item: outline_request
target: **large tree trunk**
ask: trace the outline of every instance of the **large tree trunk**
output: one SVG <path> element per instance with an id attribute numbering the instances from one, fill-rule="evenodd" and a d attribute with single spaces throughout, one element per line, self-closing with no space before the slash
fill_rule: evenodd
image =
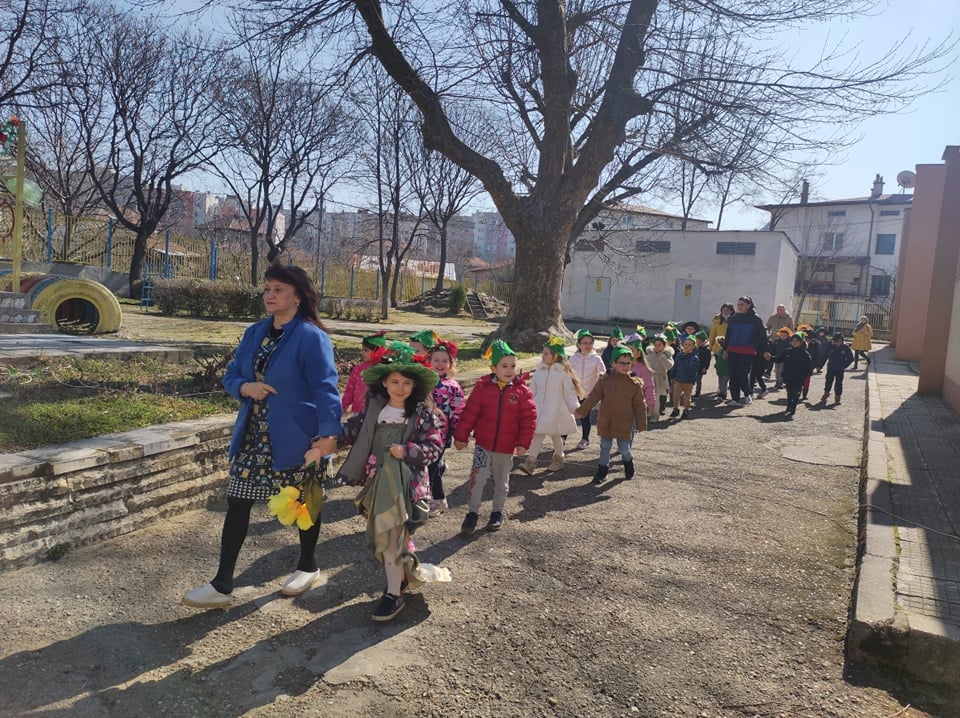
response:
<path id="1" fill-rule="evenodd" d="M 138 232 L 135 238 L 133 251 L 128 279 L 128 285 L 131 298 L 136 296 L 135 286 L 141 279 L 143 275 L 143 269 L 146 255 L 147 241 L 151 233 L 146 233 Z"/>
<path id="2" fill-rule="evenodd" d="M 536 351 L 541 349 L 546 338 L 552 334 L 569 337 L 570 333 L 563 321 L 560 306 L 560 301 L 563 273 L 563 258 L 569 232 L 556 232 L 541 224 L 533 236 L 517 239 L 515 275 L 508 314 L 495 335 L 503 337 L 515 350 Z"/>

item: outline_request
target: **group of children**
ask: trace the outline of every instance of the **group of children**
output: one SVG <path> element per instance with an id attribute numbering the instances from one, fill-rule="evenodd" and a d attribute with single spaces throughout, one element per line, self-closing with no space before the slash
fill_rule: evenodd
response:
<path id="1" fill-rule="evenodd" d="M 389 621 L 403 606 L 403 589 L 429 581 L 450 579 L 444 568 L 419 563 L 411 537 L 419 524 L 449 508 L 443 485 L 446 448 L 465 449 L 472 436 L 475 446 L 467 490 L 468 510 L 460 532 L 471 536 L 477 529 L 484 487 L 493 479 L 493 500 L 486 530 L 501 529 L 515 455 L 524 459 L 517 469 L 531 476 L 536 470 L 538 453 L 549 436 L 554 454 L 548 470 L 559 471 L 565 463 L 564 442 L 581 427 L 578 449 L 587 448 L 594 424 L 600 439 L 599 461 L 592 482 L 599 485 L 607 478 L 614 440 L 621 456 L 625 479 L 635 475 L 631 444 L 635 433 L 664 418 L 668 402 L 673 406 L 669 418 L 687 419 L 712 362 L 718 377 L 717 399 L 726 399 L 729 359 L 723 330 L 733 306 L 726 304 L 708 334 L 697 322 L 669 323 L 651 339 L 642 325 L 627 336 L 616 326 L 602 355 L 596 352 L 594 335 L 586 329 L 576 333 L 576 352 L 568 358 L 564 338 L 551 336 L 543 346 L 540 364 L 531 374 L 518 374 L 516 354 L 504 340 L 493 340 L 487 352 L 491 372 L 479 379 L 467 397 L 454 377 L 458 346 L 428 329 L 389 344 L 383 331 L 363 338 L 363 359 L 350 373 L 342 399 L 343 411 L 354 414 L 346 422 L 341 444 L 353 446 L 337 477 L 343 483 L 364 484 L 355 504 L 367 520 L 368 547 L 386 569 L 387 587 L 373 617 Z M 826 367 L 824 403 L 832 390 L 837 404 L 843 393 L 843 372 L 855 359 L 841 332 L 828 341 L 825 328 L 792 331 L 784 326 L 756 357 L 752 379 L 760 382 L 760 397 L 767 391 L 762 379 L 767 363 L 775 373 L 776 388 L 787 388 L 787 416 L 792 416 L 809 390 L 810 376 Z"/>

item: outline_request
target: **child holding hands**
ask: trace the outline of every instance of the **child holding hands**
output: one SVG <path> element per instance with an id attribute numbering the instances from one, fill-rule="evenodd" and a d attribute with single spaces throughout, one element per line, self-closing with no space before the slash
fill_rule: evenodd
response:
<path id="1" fill-rule="evenodd" d="M 461 534 L 470 535 L 476 531 L 479 510 L 485 485 L 492 473 L 494 483 L 494 493 L 492 511 L 486 528 L 491 531 L 499 530 L 504 522 L 503 512 L 509 489 L 509 474 L 513 464 L 512 455 L 524 456 L 532 443 L 536 422 L 536 409 L 532 393 L 516 374 L 516 354 L 504 340 L 494 340 L 488 351 L 492 372 L 478 381 L 471 392 L 454 433 L 454 447 L 458 450 L 466 449 L 471 433 L 475 439 L 475 451 L 468 487 L 468 512 L 461 527 Z"/>
<path id="2" fill-rule="evenodd" d="M 626 479 L 634 477 L 635 470 L 632 454 L 632 441 L 634 430 L 643 431 L 647 428 L 647 410 L 642 381 L 631 373 L 633 362 L 632 352 L 628 348 L 617 346 L 612 353 L 614 371 L 601 379 L 580 406 L 575 415 L 579 418 L 600 401 L 600 406 L 597 427 L 601 439 L 598 466 L 592 482 L 597 485 L 604 481 L 609 471 L 609 463 L 612 441 L 616 438 L 623 463 Z"/>
<path id="3" fill-rule="evenodd" d="M 534 472 L 539 452 L 545 437 L 550 435 L 553 446 L 553 459 L 547 471 L 560 471 L 564 465 L 563 437 L 574 433 L 577 427 L 572 413 L 578 408 L 583 395 L 580 383 L 565 356 L 565 342 L 561 337 L 551 336 L 543 347 L 541 363 L 530 379 L 530 385 L 537 411 L 535 434 L 526 459 L 519 469 L 530 476 Z"/>
<path id="4" fill-rule="evenodd" d="M 429 489 L 427 467 L 440 456 L 443 446 L 440 417 L 434 410 L 430 396 L 439 376 L 428 367 L 414 361 L 412 348 L 401 342 L 393 342 L 381 362 L 366 370 L 362 377 L 368 388 L 366 404 L 362 413 L 351 418 L 345 426 L 345 443 L 353 445 L 337 476 L 338 483 L 365 484 L 355 500 L 356 509 L 367 519 L 366 540 L 368 549 L 385 568 L 386 588 L 371 616 L 376 621 L 390 621 L 404 606 L 403 589 L 432 581 L 450 581 L 448 569 L 419 563 L 410 536 L 427 518 Z"/>

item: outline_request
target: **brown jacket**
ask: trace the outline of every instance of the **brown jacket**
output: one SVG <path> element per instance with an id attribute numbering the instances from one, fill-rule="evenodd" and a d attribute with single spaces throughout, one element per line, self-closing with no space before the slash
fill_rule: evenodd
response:
<path id="1" fill-rule="evenodd" d="M 597 426 L 598 433 L 601 437 L 624 440 L 631 439 L 634 425 L 637 431 L 644 431 L 647 427 L 647 412 L 642 381 L 631 374 L 623 374 L 615 371 L 602 377 L 584 400 L 577 412 L 578 417 L 587 414 L 593 406 L 600 402 Z"/>

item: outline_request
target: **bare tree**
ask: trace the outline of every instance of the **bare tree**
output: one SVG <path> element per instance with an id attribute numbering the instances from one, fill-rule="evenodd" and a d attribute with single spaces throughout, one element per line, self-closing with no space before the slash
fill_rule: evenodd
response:
<path id="1" fill-rule="evenodd" d="M 484 190 L 477 178 L 439 153 L 428 149 L 418 141 L 414 145 L 408 144 L 406 161 L 413 169 L 411 176 L 413 190 L 425 214 L 425 218 L 437 232 L 439 248 L 439 268 L 435 284 L 435 291 L 443 290 L 448 250 L 449 228 L 457 214 Z M 464 126 L 470 121 L 464 117 Z"/>
<path id="2" fill-rule="evenodd" d="M 68 0 L 9 0 L 0 4 L 0 107 L 4 107 L 20 98 L 48 88 L 56 82 L 57 58 L 48 52 L 55 44 L 61 28 L 61 19 L 71 4 Z"/>
<path id="3" fill-rule="evenodd" d="M 559 306 L 566 248 L 610 199 L 621 199 L 644 192 L 644 174 L 667 157 L 679 156 L 712 133 L 723 133 L 746 117 L 768 117 L 801 145 L 825 124 L 846 128 L 857 119 L 906 104 L 921 91 L 912 85 L 947 49 L 906 53 L 898 46 L 875 62 L 847 65 L 842 52 L 828 53 L 810 67 L 791 67 L 780 45 L 774 51 L 755 41 L 793 27 L 853 14 L 871 6 L 863 0 L 711 0 L 686 4 L 658 0 L 582 1 L 572 4 L 555 0 L 482 0 L 452 4 L 383 4 L 376 0 L 290 0 L 277 24 L 297 29 L 320 26 L 347 39 L 353 17 L 359 17 L 369 37 L 357 39 L 357 52 L 372 54 L 420 108 L 425 143 L 480 179 L 517 241 L 517 275 L 537 278 L 537 282 L 517 282 L 501 333 L 522 346 L 538 346 L 543 332 L 565 333 Z M 487 132 L 496 138 L 497 152 L 478 152 L 448 112 L 468 100 L 477 109 L 491 109 Z M 678 104 L 690 111 L 678 125 L 671 110 Z M 276 17 L 277 3 L 262 0 L 257 4 Z"/>
<path id="4" fill-rule="evenodd" d="M 267 246 L 267 262 L 273 262 L 288 248 L 305 225 L 318 220 L 324 196 L 349 168 L 348 160 L 356 144 L 356 135 L 331 86 L 308 64 L 292 60 L 292 45 L 266 37 L 249 23 L 239 22 L 234 29 L 240 46 L 229 70 L 235 81 L 222 86 L 216 97 L 224 119 L 219 139 L 220 151 L 211 168 L 226 183 L 239 202 L 240 211 L 248 227 L 251 259 L 250 280 L 255 285 L 259 280 L 258 264 L 261 241 Z"/>
<path id="5" fill-rule="evenodd" d="M 397 291 L 399 275 L 408 254 L 422 234 L 421 227 L 425 218 L 422 204 L 413 188 L 411 158 L 418 158 L 422 151 L 417 126 L 417 111 L 402 89 L 393 84 L 378 65 L 367 63 L 360 68 L 364 71 L 353 85 L 351 95 L 364 131 L 364 139 L 360 154 L 367 171 L 361 178 L 376 196 L 378 271 L 383 290 L 381 298 L 381 319 L 388 318 L 390 306 L 396 307 L 398 302 Z"/>
<path id="6" fill-rule="evenodd" d="M 26 148 L 26 166 L 43 190 L 42 208 L 49 208 L 64 216 L 63 232 L 59 239 L 58 256 L 65 261 L 71 259 L 77 222 L 103 207 L 96 185 L 91 179 L 92 172 L 99 172 L 101 181 L 109 179 L 104 169 L 89 168 L 79 119 L 72 110 L 71 95 L 64 76 L 57 68 L 60 84 L 50 83 L 41 89 L 36 89 L 28 96 L 21 97 L 18 106 L 21 114 L 30 118 L 30 141 Z M 52 48 L 50 52 L 60 51 Z"/>
<path id="7" fill-rule="evenodd" d="M 224 79 L 218 69 L 218 53 L 204 48 L 195 36 L 163 30 L 156 18 L 123 12 L 110 7 L 88 5 L 78 14 L 71 40 L 73 55 L 69 63 L 72 112 L 79 118 L 90 177 L 101 197 L 120 224 L 136 234 L 129 275 L 131 293 L 143 274 L 148 238 L 159 228 L 173 198 L 173 183 L 186 174 L 204 166 L 214 150 L 214 131 L 219 119 L 213 108 L 215 89 Z"/>

